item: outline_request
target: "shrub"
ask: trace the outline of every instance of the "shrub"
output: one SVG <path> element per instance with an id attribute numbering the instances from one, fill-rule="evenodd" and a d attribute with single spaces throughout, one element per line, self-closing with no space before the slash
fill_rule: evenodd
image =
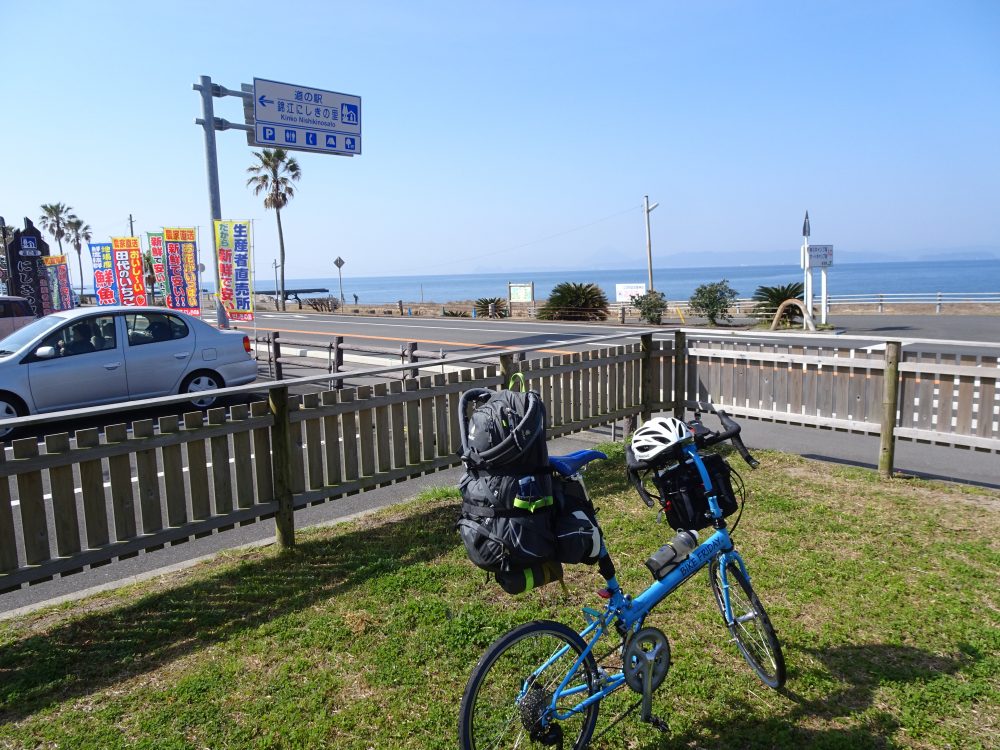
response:
<path id="1" fill-rule="evenodd" d="M 491 297 L 492 298 L 484 297 L 476 300 L 474 306 L 478 317 L 489 317 L 490 305 L 494 305 L 495 313 L 495 317 L 500 318 L 508 317 L 507 301 L 503 298 Z"/>
<path id="2" fill-rule="evenodd" d="M 555 286 L 546 303 L 537 313 L 538 318 L 544 320 L 606 320 L 609 314 L 608 301 L 603 291 L 595 283 L 584 283 L 564 282 Z"/>
<path id="3" fill-rule="evenodd" d="M 754 313 L 769 320 L 773 317 L 779 306 L 788 299 L 803 299 L 804 293 L 804 286 L 802 282 L 793 282 L 793 283 L 777 286 L 758 286 L 751 299 L 757 303 L 754 308 Z M 791 306 L 782 311 L 781 322 L 791 324 L 800 316 L 800 311 L 796 308 Z"/>
<path id="4" fill-rule="evenodd" d="M 447 309 L 443 310 L 443 317 L 455 317 L 466 318 L 470 317 L 469 312 L 462 310 L 450 310 Z"/>
<path id="5" fill-rule="evenodd" d="M 694 313 L 706 317 L 711 325 L 717 325 L 720 318 L 727 321 L 733 319 L 729 312 L 729 308 L 737 298 L 737 291 L 730 286 L 726 278 L 718 282 L 710 283 L 699 286 L 689 300 L 689 306 Z"/>
<path id="6" fill-rule="evenodd" d="M 631 297 L 631 303 L 639 312 L 641 319 L 651 324 L 660 324 L 662 320 L 662 316 L 668 305 L 664 293 L 655 291 L 649 291 L 642 295 L 635 295 Z"/>
<path id="7" fill-rule="evenodd" d="M 306 298 L 307 304 L 314 310 L 320 312 L 335 312 L 340 306 L 340 302 L 339 298 L 331 296 L 325 297 L 314 297 Z"/>

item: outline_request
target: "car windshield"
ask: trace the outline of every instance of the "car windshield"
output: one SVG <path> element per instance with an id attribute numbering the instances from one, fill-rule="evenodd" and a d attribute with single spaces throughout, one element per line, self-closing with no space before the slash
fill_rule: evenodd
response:
<path id="1" fill-rule="evenodd" d="M 65 323 L 65 318 L 46 316 L 35 321 L 21 328 L 0 341 L 0 351 L 6 353 L 15 352 L 30 342 L 35 338 Z"/>

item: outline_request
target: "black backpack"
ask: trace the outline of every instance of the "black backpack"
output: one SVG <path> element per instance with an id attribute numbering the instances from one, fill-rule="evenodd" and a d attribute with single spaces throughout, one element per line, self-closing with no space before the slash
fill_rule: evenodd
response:
<path id="1" fill-rule="evenodd" d="M 494 391 L 476 388 L 463 394 L 459 407 L 462 458 L 466 469 L 459 486 L 463 498 L 462 511 L 457 527 L 471 562 L 496 576 L 497 581 L 509 593 L 517 593 L 562 577 L 561 563 L 596 563 L 601 549 L 601 538 L 593 507 L 577 483 L 554 476 L 549 465 L 545 434 L 546 418 L 545 406 L 536 392 Z M 465 418 L 470 404 L 476 405 L 470 417 Z M 522 572 L 534 571 L 528 583 Z"/>
<path id="2" fill-rule="evenodd" d="M 461 456 L 466 469 L 459 486 L 463 499 L 462 514 L 457 527 L 471 562 L 492 573 L 519 571 L 555 558 L 556 544 L 551 516 L 555 506 L 545 438 L 546 411 L 536 392 L 495 391 L 479 388 L 465 392 L 460 401 Z M 475 405 L 472 415 L 465 419 L 469 404 Z"/>

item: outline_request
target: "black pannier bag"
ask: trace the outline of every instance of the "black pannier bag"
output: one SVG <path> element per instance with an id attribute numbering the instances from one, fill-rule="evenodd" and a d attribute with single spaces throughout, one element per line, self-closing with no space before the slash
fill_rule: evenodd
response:
<path id="1" fill-rule="evenodd" d="M 712 525 L 707 497 L 701 477 L 693 463 L 681 463 L 654 473 L 653 481 L 660 493 L 662 506 L 670 527 L 674 529 L 701 530 Z M 711 482 L 713 492 L 725 518 L 732 515 L 739 507 L 732 481 L 733 470 L 720 454 L 709 454 L 701 456 Z"/>
<path id="2" fill-rule="evenodd" d="M 708 501 L 700 474 L 693 462 L 683 461 L 661 468 L 654 462 L 648 463 L 635 458 L 630 446 L 626 446 L 626 462 L 629 477 L 640 496 L 652 507 L 655 501 L 645 483 L 647 479 L 652 481 L 656 494 L 669 526 L 674 529 L 701 530 L 712 525 Z M 738 510 L 739 504 L 733 484 L 733 475 L 742 489 L 742 480 L 720 454 L 702 454 L 702 459 L 711 482 L 712 488 L 724 517 L 728 517 Z"/>
<path id="3" fill-rule="evenodd" d="M 557 512 L 554 527 L 556 546 L 556 558 L 559 562 L 569 564 L 594 564 L 598 561 L 602 547 L 602 534 L 596 519 L 595 509 L 578 482 L 564 480 L 556 475 L 553 480 Z"/>

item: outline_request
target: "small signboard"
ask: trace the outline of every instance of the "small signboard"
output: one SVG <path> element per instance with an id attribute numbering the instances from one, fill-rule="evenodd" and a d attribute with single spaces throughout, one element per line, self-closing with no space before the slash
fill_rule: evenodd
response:
<path id="1" fill-rule="evenodd" d="M 353 156 L 362 153 L 361 128 L 361 99 L 357 96 L 307 87 L 254 78 L 253 95 L 255 139 L 256 145 L 268 148 L 278 148 Z"/>
<path id="2" fill-rule="evenodd" d="M 633 296 L 639 296 L 644 295 L 646 291 L 646 287 L 644 283 L 626 283 L 624 284 L 616 284 L 616 302 L 625 303 L 630 303 Z"/>
<path id="3" fill-rule="evenodd" d="M 809 245 L 809 261 L 811 267 L 827 268 L 833 266 L 833 245 Z"/>
<path id="4" fill-rule="evenodd" d="M 525 302 L 529 303 L 534 301 L 534 286 L 533 282 L 522 283 L 508 282 L 508 296 L 510 302 Z"/>

